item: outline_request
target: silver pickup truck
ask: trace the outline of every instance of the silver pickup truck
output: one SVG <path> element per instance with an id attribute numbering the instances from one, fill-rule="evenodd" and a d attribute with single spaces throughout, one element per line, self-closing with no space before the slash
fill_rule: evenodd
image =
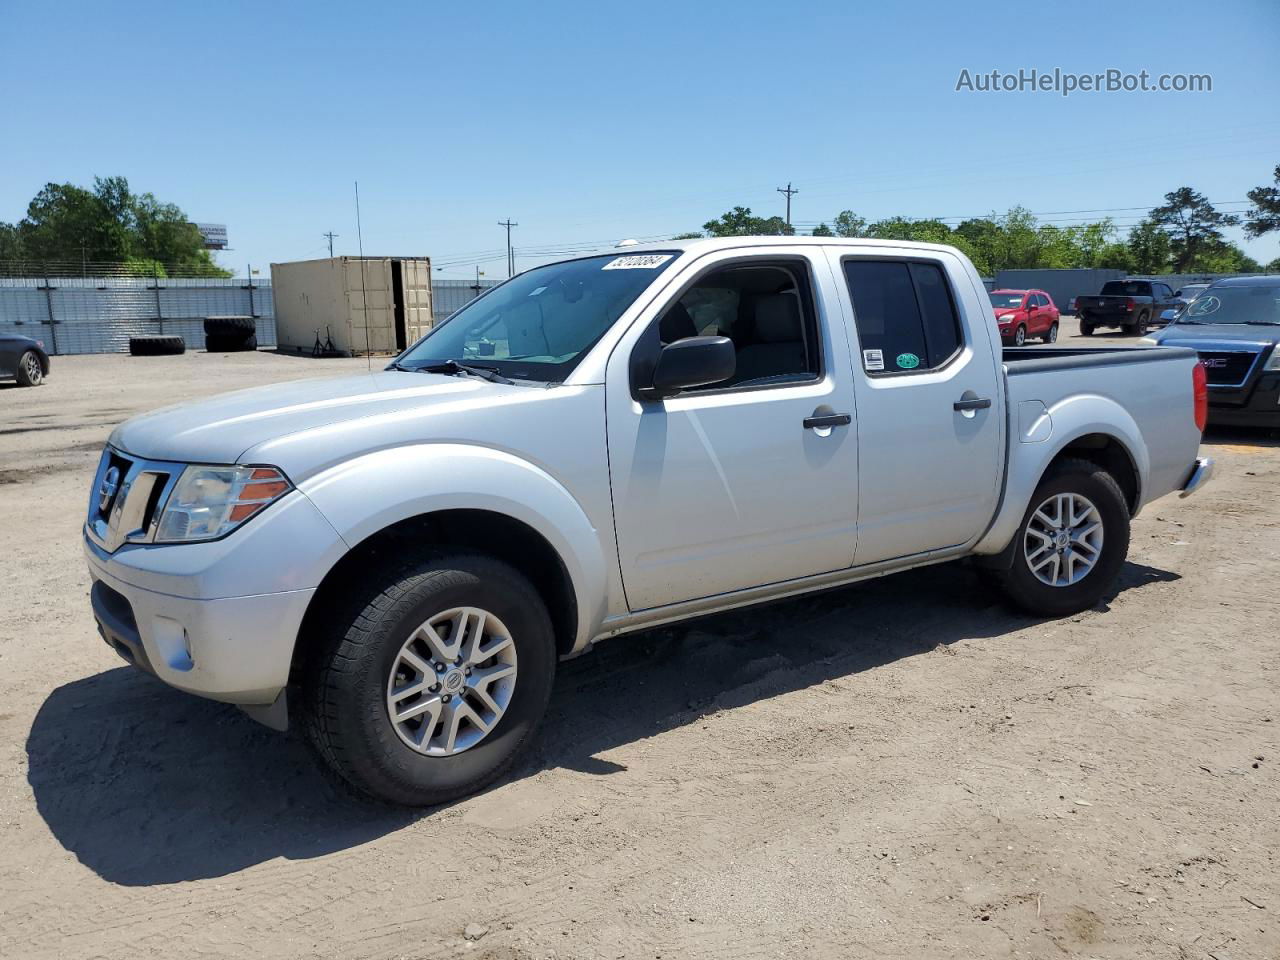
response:
<path id="1" fill-rule="evenodd" d="M 402 804 L 443 803 L 489 784 L 521 753 L 545 711 L 557 662 L 617 634 L 957 558 L 973 557 L 1020 607 L 1053 618 L 1091 607 L 1111 589 L 1128 549 L 1130 518 L 1152 499 L 1203 485 L 1212 463 L 1197 456 L 1206 405 L 1204 371 L 1187 348 L 1002 350 L 986 292 L 971 262 L 951 247 L 896 242 L 767 237 L 674 242 L 532 268 L 468 304 L 379 373 L 265 386 L 138 417 L 114 430 L 95 475 L 84 532 L 93 609 L 104 638 L 127 660 L 177 688 L 239 705 L 276 728 L 299 722 L 323 759 L 359 791 Z"/>

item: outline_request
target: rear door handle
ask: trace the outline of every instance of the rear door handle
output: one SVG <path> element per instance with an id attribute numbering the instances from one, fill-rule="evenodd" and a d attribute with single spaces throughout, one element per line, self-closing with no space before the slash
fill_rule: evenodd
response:
<path id="1" fill-rule="evenodd" d="M 804 429 L 830 428 L 829 427 L 850 425 L 852 418 L 850 414 L 832 414 L 826 415 L 809 416 L 803 420 Z"/>
<path id="2" fill-rule="evenodd" d="M 953 409 L 957 411 L 968 411 L 991 408 L 992 402 L 990 398 L 975 398 L 973 399 L 964 399 L 958 400 L 953 403 Z"/>

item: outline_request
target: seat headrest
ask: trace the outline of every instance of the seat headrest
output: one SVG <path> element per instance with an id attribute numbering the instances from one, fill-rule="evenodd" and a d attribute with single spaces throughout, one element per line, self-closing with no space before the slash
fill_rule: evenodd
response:
<path id="1" fill-rule="evenodd" d="M 759 297 L 755 307 L 755 332 L 757 341 L 763 343 L 789 342 L 803 340 L 798 299 L 795 294 L 785 292 Z"/>
<path id="2" fill-rule="evenodd" d="M 669 308 L 660 321 L 659 328 L 660 340 L 665 344 L 669 344 L 685 338 L 698 336 L 698 331 L 692 317 L 682 303 L 677 302 Z"/>

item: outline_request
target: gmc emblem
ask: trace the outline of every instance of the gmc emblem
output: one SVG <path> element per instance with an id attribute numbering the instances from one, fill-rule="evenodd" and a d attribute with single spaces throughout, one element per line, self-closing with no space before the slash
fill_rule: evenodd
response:
<path id="1" fill-rule="evenodd" d="M 1206 368 L 1223 368 L 1228 365 L 1228 361 L 1223 358 L 1200 358 L 1200 364 Z"/>

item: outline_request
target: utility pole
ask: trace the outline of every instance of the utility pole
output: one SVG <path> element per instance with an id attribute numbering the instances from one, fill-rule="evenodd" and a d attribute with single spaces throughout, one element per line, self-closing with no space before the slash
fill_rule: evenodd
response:
<path id="1" fill-rule="evenodd" d="M 86 239 L 83 235 L 80 239 L 80 243 L 82 255 L 82 276 L 88 277 L 87 265 L 86 244 Z"/>
<path id="2" fill-rule="evenodd" d="M 480 270 L 478 264 L 475 267 L 475 282 L 472 288 L 476 296 L 478 297 L 482 289 L 480 278 L 485 274 Z"/>
<path id="3" fill-rule="evenodd" d="M 511 243 L 511 229 L 519 225 L 508 218 L 506 221 L 499 222 L 498 225 L 506 228 L 507 236 L 507 254 L 509 277 L 514 276 L 514 262 L 513 249 Z"/>
<path id="4" fill-rule="evenodd" d="M 331 231 L 321 235 L 326 238 L 327 238 L 328 242 L 329 256 L 332 260 L 333 256 L 333 241 L 338 235 Z"/>
<path id="5" fill-rule="evenodd" d="M 785 219 L 787 227 L 791 227 L 791 197 L 799 192 L 798 189 L 793 189 L 789 180 L 786 188 L 777 188 L 776 192 L 783 193 L 786 197 L 786 217 Z"/>

